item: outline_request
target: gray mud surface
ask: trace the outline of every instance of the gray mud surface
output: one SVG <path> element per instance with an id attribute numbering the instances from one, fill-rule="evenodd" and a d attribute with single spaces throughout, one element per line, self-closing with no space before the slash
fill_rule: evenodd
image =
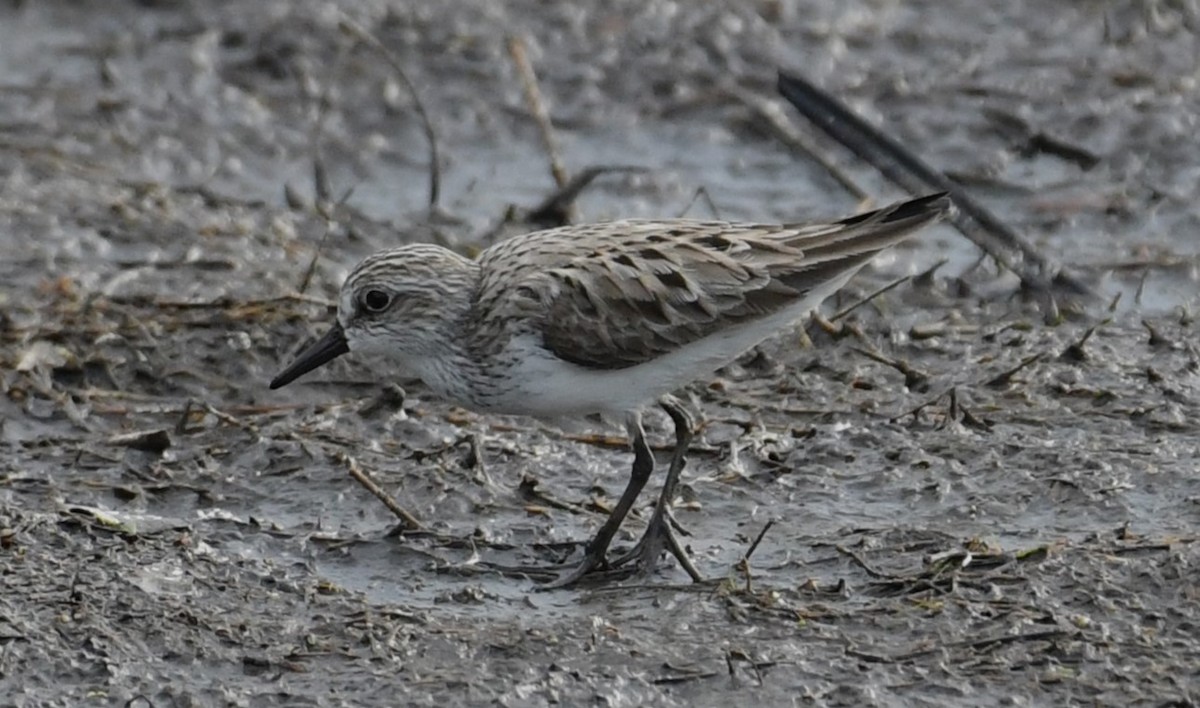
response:
<path id="1" fill-rule="evenodd" d="M 0 704 L 20 706 L 499 705 L 1194 705 L 1200 697 L 1200 474 L 1200 355 L 1192 314 L 1197 304 L 1200 18 L 1190 2 L 979 2 L 831 0 L 808 2 L 243 2 L 5 2 L 0 13 Z M 773 109 L 881 203 L 903 196 L 799 119 L 773 92 L 777 66 L 803 72 L 955 178 L 1043 249 L 1097 284 L 1100 299 L 1049 316 L 948 226 L 927 231 L 910 248 L 880 259 L 825 309 L 828 316 L 896 278 L 919 274 L 827 328 L 812 322 L 685 391 L 704 417 L 676 510 L 707 583 L 692 585 L 672 562 L 648 577 L 551 592 L 493 567 L 556 563 L 578 552 L 622 489 L 630 461 L 617 429 L 600 422 L 487 418 L 454 408 L 362 361 L 347 360 L 276 393 L 265 382 L 328 321 L 339 282 L 360 256 L 391 244 L 431 240 L 469 253 L 492 240 L 507 208 L 530 209 L 554 190 L 545 150 L 507 44 L 523 37 L 567 170 L 630 164 L 647 172 L 602 175 L 578 200 L 578 219 L 689 214 L 765 220 L 846 216 L 861 206 L 823 166 L 786 146 L 768 120 Z M 348 17 L 388 47 L 422 96 L 443 153 L 438 208 L 429 210 L 429 150 L 408 89 L 380 53 L 338 25 Z M 395 535 L 396 517 L 346 473 L 358 466 L 426 524 L 426 533 Z M 630 544 L 648 517 L 649 490 L 619 543 Z M 651 435 L 664 451 L 670 435 L 658 416 Z M 773 520 L 747 565 L 739 561 Z"/>

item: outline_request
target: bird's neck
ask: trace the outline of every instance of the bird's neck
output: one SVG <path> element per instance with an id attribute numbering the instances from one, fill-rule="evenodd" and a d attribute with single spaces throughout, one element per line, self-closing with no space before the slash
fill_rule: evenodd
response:
<path id="1" fill-rule="evenodd" d="M 413 371 L 438 398 L 450 403 L 477 410 L 491 410 L 496 386 L 496 372 L 489 371 L 485 363 L 472 356 L 460 341 L 447 345 L 444 351 L 438 356 L 423 357 L 419 360 L 411 362 Z"/>
<path id="2" fill-rule="evenodd" d="M 448 402 L 479 410 L 488 410 L 487 394 L 489 377 L 487 362 L 481 360 L 475 328 L 474 307 L 474 292 L 468 292 L 465 287 L 449 292 L 442 307 L 442 317 L 437 321 L 438 334 L 425 340 L 434 345 L 406 362 L 408 369 L 425 383 L 437 397 Z"/>

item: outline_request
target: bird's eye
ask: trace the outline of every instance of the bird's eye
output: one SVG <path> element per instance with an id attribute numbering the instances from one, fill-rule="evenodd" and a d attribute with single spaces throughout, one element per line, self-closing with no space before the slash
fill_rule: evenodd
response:
<path id="1" fill-rule="evenodd" d="M 365 292 L 361 297 L 361 305 L 369 312 L 378 313 L 388 308 L 391 303 L 392 299 L 391 295 L 385 291 L 377 289 L 372 289 Z"/>

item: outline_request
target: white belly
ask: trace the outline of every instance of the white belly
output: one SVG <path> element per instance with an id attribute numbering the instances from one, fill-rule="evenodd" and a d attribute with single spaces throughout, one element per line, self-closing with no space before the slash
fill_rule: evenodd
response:
<path id="1" fill-rule="evenodd" d="M 792 324 L 797 318 L 795 310 L 722 331 L 654 360 L 628 368 L 609 370 L 591 369 L 555 358 L 531 338 L 514 340 L 509 347 L 517 362 L 510 372 L 517 385 L 489 406 L 498 412 L 546 417 L 601 413 L 615 416 L 636 409 L 715 371 L 768 337 Z"/>
<path id="2" fill-rule="evenodd" d="M 511 371 L 517 386 L 495 402 L 497 411 L 537 416 L 552 416 L 600 413 L 615 415 L 636 409 L 691 382 L 709 375 L 772 335 L 793 325 L 849 280 L 854 270 L 823 284 L 792 305 L 768 317 L 722 330 L 652 361 L 624 369 L 606 370 L 589 369 L 555 358 L 532 337 L 514 338 L 508 348 L 516 363 Z"/>

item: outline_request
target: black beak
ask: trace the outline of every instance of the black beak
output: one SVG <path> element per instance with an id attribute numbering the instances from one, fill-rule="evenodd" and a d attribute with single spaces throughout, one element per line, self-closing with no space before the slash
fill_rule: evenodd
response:
<path id="1" fill-rule="evenodd" d="M 335 324 L 317 341 L 301 353 L 291 365 L 286 368 L 270 382 L 269 389 L 276 389 L 286 385 L 303 375 L 340 356 L 349 352 L 348 344 L 343 330 L 340 324 Z"/>

